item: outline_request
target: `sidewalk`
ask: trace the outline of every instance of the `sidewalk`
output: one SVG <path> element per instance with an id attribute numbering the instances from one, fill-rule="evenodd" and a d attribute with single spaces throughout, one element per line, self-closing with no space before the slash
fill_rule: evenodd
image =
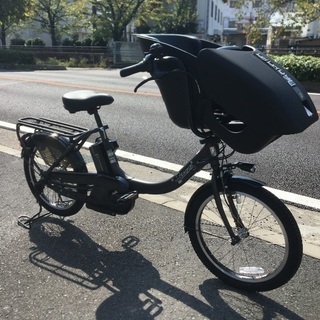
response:
<path id="1" fill-rule="evenodd" d="M 299 226 L 303 239 L 304 253 L 315 258 L 320 259 L 320 216 L 319 212 L 300 208 L 292 205 L 287 205 L 294 216 Z M 140 195 L 139 197 L 148 201 L 176 210 L 184 212 L 188 201 L 191 196 L 201 184 L 195 181 L 188 181 L 187 183 L 177 190 L 163 195 Z M 140 164 L 124 161 L 120 161 L 122 168 L 132 176 L 143 180 L 154 181 L 161 180 L 171 176 L 171 174 Z M 20 147 L 16 137 L 15 131 L 2 129 L 0 127 L 0 151 L 20 158 Z"/>
<path id="2" fill-rule="evenodd" d="M 53 216 L 36 222 L 30 231 L 17 226 L 17 218 L 21 215 L 30 215 L 37 212 L 38 207 L 28 188 L 24 177 L 18 142 L 13 131 L 0 130 L 0 173 L 1 177 L 0 190 L 2 201 L 0 208 L 0 319 L 17 320 L 54 320 L 58 319 L 75 320 L 147 320 L 158 319 L 162 320 L 209 319 L 219 320 L 228 319 L 232 320 L 245 319 L 251 320 L 266 319 L 315 320 L 320 313 L 319 296 L 320 275 L 319 260 L 304 254 L 301 266 L 294 278 L 281 288 L 265 293 L 247 293 L 238 291 L 226 285 L 211 274 L 197 258 L 183 229 L 183 209 L 189 196 L 199 184 L 192 181 L 181 188 L 179 193 L 172 193 L 157 197 L 144 196 L 136 202 L 134 210 L 127 215 L 113 217 L 88 210 L 84 207 L 77 215 L 62 219 Z M 167 175 L 157 170 L 122 162 L 123 166 L 134 176 L 156 180 Z M 291 207 L 296 213 L 301 228 L 313 227 L 319 214 Z M 304 239 L 305 248 L 311 245 L 319 252 L 318 240 L 313 243 L 308 237 Z M 315 232 L 313 238 L 319 239 L 319 234 Z M 307 215 L 310 220 L 301 223 Z"/>

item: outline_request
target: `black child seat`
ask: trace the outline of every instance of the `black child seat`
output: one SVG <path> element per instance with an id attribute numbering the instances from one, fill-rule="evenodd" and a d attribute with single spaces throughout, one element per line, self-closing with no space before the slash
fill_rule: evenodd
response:
<path id="1" fill-rule="evenodd" d="M 175 35 L 140 35 L 139 39 L 142 48 L 145 52 L 154 43 L 160 43 L 163 47 L 164 55 L 175 56 L 182 62 L 185 68 L 185 73 L 170 72 L 157 82 L 170 117 L 173 122 L 180 127 L 187 128 L 194 126 L 201 129 L 211 131 L 236 151 L 247 154 L 258 152 L 272 142 L 283 135 L 299 133 L 303 131 L 319 119 L 315 106 L 303 86 L 287 71 L 266 55 L 253 47 L 245 46 L 241 48 L 233 46 L 224 47 L 189 36 Z M 187 115 L 190 108 L 192 119 Z"/>

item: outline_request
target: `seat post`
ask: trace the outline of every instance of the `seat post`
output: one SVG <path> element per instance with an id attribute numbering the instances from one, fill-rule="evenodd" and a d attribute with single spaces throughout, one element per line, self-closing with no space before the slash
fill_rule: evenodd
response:
<path id="1" fill-rule="evenodd" d="M 99 116 L 98 109 L 100 108 L 95 108 L 94 113 L 95 120 L 97 124 L 98 127 L 101 128 L 103 126 L 100 115 Z"/>

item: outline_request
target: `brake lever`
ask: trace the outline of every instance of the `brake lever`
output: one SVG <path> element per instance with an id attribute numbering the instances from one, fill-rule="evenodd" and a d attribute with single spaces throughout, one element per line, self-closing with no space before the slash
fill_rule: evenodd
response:
<path id="1" fill-rule="evenodd" d="M 172 72 L 176 72 L 181 70 L 173 70 L 169 72 L 162 72 L 150 77 L 151 78 L 146 79 L 142 81 L 135 87 L 134 92 L 136 93 L 138 89 L 146 83 L 153 80 L 158 80 L 163 78 Z"/>
<path id="2" fill-rule="evenodd" d="M 153 76 L 149 78 L 142 81 L 134 88 L 134 92 L 136 93 L 140 87 L 144 85 L 146 83 L 150 81 L 155 80 L 155 76 L 154 78 Z"/>

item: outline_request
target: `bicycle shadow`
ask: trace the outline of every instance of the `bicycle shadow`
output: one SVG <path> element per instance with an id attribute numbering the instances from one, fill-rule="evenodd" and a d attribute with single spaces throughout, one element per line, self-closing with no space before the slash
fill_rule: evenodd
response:
<path id="1" fill-rule="evenodd" d="M 241 314 L 225 299 L 219 294 L 220 290 L 226 290 L 235 291 L 218 280 L 207 280 L 200 287 L 200 291 L 208 303 L 202 301 L 190 294 L 162 280 L 159 271 L 153 266 L 151 262 L 133 248 L 141 241 L 132 235 L 122 240 L 122 251 L 110 251 L 92 240 L 87 234 L 70 222 L 51 217 L 46 217 L 33 225 L 29 232 L 30 240 L 34 245 L 28 257 L 31 263 L 53 274 L 90 290 L 96 290 L 102 287 L 106 288 L 111 295 L 99 305 L 96 311 L 96 319 L 154 319 L 163 312 L 162 301 L 151 292 L 158 291 L 182 303 L 208 319 L 238 319 L 242 318 Z M 267 302 L 276 310 L 291 319 L 300 319 L 295 314 L 268 298 L 258 293 L 249 297 L 249 304 L 263 305 Z M 250 296 L 239 293 L 239 297 L 246 297 Z"/>
<path id="2" fill-rule="evenodd" d="M 242 319 L 246 320 L 251 319 L 280 319 L 303 320 L 304 318 L 272 299 L 258 292 L 245 292 L 225 285 L 218 279 L 208 279 L 199 287 L 202 295 L 210 305 L 215 307 L 218 312 L 224 316 L 216 319 Z"/>

